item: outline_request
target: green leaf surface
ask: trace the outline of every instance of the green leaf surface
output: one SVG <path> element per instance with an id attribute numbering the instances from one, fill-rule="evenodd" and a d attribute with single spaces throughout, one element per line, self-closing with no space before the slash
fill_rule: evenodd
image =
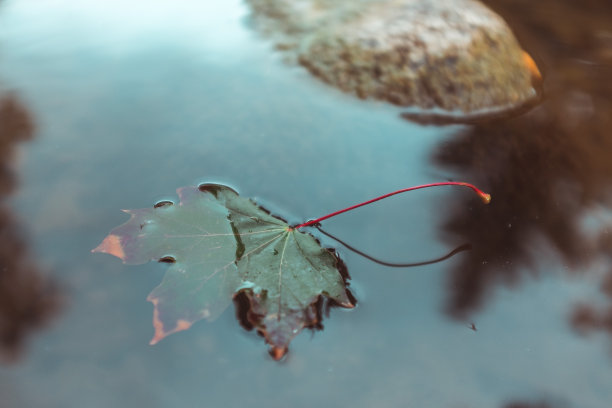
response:
<path id="1" fill-rule="evenodd" d="M 188 328 L 196 321 L 204 318 L 211 321 L 228 307 L 236 293 L 243 293 L 248 300 L 249 309 L 246 315 L 250 325 L 258 330 L 271 346 L 270 352 L 277 360 L 287 352 L 289 342 L 305 327 L 317 327 L 320 319 L 320 301 L 322 296 L 343 307 L 352 307 L 344 278 L 340 271 L 342 263 L 333 251 L 321 247 L 318 241 L 310 235 L 292 228 L 283 220 L 270 214 L 252 201 L 241 197 L 227 186 L 204 184 L 197 187 L 187 187 L 177 190 L 180 201 L 177 205 L 167 202 L 158 203 L 154 208 L 125 211 L 132 216 L 126 223 L 114 229 L 94 251 L 108 253 L 118 257 L 128 264 L 140 264 L 153 260 L 171 263 L 161 283 L 147 297 L 155 305 L 153 322 L 156 332 L 150 344 L 154 344 L 168 335 Z"/>

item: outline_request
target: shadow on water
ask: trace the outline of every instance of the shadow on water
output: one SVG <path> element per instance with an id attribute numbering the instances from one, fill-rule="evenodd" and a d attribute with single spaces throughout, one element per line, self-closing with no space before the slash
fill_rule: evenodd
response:
<path id="1" fill-rule="evenodd" d="M 558 253 L 563 263 L 571 270 L 585 267 L 597 258 L 609 257 L 612 247 L 610 240 L 597 237 L 601 230 L 590 234 L 584 220 L 590 216 L 609 213 L 612 196 L 612 141 L 610 134 L 612 119 L 612 8 L 601 7 L 601 2 L 588 2 L 579 10 L 568 1 L 545 1 L 529 7 L 530 13 L 525 13 L 527 2 L 498 0 L 486 2 L 509 22 L 522 44 L 534 57 L 544 73 L 544 99 L 540 105 L 522 116 L 477 123 L 437 150 L 433 160 L 444 168 L 457 170 L 457 177 L 472 181 L 493 195 L 491 206 L 475 206 L 469 214 L 464 211 L 466 203 L 458 203 L 444 220 L 444 231 L 450 237 L 470 240 L 474 247 L 450 273 L 448 285 L 447 312 L 456 317 L 463 317 L 482 306 L 488 292 L 499 283 L 511 284 L 519 281 L 522 270 L 536 270 L 536 263 L 552 248 Z M 594 308 L 583 305 L 576 310 L 573 320 L 580 328 L 593 327 L 607 330 L 612 336 L 612 307 L 606 312 L 594 312 Z M 612 267 L 610 275 L 602 286 L 612 302 Z"/>
<path id="2" fill-rule="evenodd" d="M 13 95 L 0 95 L 0 196 L 2 200 L 0 204 L 0 266 L 0 358 L 6 361 L 15 361 L 21 354 L 26 340 L 30 332 L 44 325 L 57 313 L 60 303 L 60 293 L 55 283 L 46 277 L 32 259 L 26 241 L 21 232 L 20 226 L 6 203 L 6 199 L 16 188 L 16 178 L 12 168 L 18 143 L 29 140 L 33 137 L 33 124 L 29 114 Z"/>

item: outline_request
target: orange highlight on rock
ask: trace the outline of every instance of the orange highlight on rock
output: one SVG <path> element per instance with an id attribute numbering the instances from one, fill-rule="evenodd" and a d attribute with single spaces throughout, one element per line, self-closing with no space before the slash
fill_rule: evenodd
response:
<path id="1" fill-rule="evenodd" d="M 524 63 L 529 70 L 536 79 L 541 79 L 542 77 L 540 72 L 536 64 L 532 58 L 527 52 L 523 51 L 523 55 L 522 55 Z"/>

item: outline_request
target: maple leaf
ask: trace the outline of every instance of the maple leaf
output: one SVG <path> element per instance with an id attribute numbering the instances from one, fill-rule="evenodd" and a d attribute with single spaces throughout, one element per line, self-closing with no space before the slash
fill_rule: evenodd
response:
<path id="1" fill-rule="evenodd" d="M 320 299 L 324 297 L 341 307 L 353 307 L 344 277 L 340 270 L 343 265 L 333 250 L 323 248 L 314 237 L 289 226 L 285 221 L 270 214 L 251 200 L 241 197 L 229 187 L 215 184 L 203 184 L 198 187 L 185 187 L 177 190 L 180 201 L 177 206 L 169 201 L 163 201 L 148 209 L 125 210 L 131 217 L 126 223 L 114 229 L 93 252 L 104 252 L 120 258 L 127 264 L 141 264 L 153 260 L 171 263 L 161 283 L 147 296 L 154 306 L 153 323 L 155 330 L 151 345 L 171 334 L 186 329 L 200 319 L 213 320 L 229 306 L 236 293 L 244 294 L 249 302 L 248 323 L 262 334 L 270 346 L 270 354 L 278 360 L 287 352 L 290 341 L 305 327 L 316 327 L 320 320 L 318 311 Z"/>
<path id="2" fill-rule="evenodd" d="M 128 264 L 141 264 L 153 260 L 171 264 L 160 284 L 146 298 L 154 304 L 153 322 L 155 333 L 151 341 L 152 345 L 173 333 L 190 328 L 193 323 L 201 319 L 213 320 L 235 300 L 239 309 L 241 322 L 247 329 L 256 328 L 270 346 L 270 353 L 277 361 L 286 354 L 290 341 L 305 327 L 320 328 L 320 310 L 324 301 L 347 308 L 353 307 L 352 297 L 346 286 L 347 273 L 343 263 L 332 249 L 323 248 L 312 235 L 298 231 L 305 227 L 318 227 L 321 221 L 398 194 L 425 188 L 454 185 L 471 188 L 486 204 L 490 202 L 491 196 L 469 183 L 449 181 L 415 186 L 395 191 L 291 227 L 282 219 L 272 215 L 253 201 L 239 196 L 237 192 L 224 185 L 208 184 L 178 189 L 179 205 L 169 201 L 158 202 L 152 209 L 123 210 L 132 216 L 127 222 L 113 230 L 93 252 L 102 252 L 116 256 Z M 340 240 L 320 230 L 352 250 L 370 259 L 388 266 L 412 266 L 428 264 L 436 261 L 402 264 L 395 264 L 379 261 L 356 250 Z M 457 249 L 439 260 L 446 259 L 462 249 Z"/>

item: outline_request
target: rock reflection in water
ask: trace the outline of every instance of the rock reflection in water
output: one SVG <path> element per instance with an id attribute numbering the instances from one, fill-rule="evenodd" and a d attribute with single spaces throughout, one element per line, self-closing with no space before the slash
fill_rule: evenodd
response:
<path id="1" fill-rule="evenodd" d="M 501 282 L 510 283 L 518 281 L 520 269 L 534 270 L 542 249 L 554 248 L 570 269 L 582 268 L 594 260 L 610 254 L 610 246 L 602 245 L 596 237 L 585 232 L 583 220 L 594 207 L 604 208 L 606 213 L 611 203 L 612 171 L 612 141 L 609 130 L 612 125 L 612 58 L 607 51 L 607 40 L 612 22 L 612 11 L 564 6 L 565 2 L 544 1 L 530 13 L 525 13 L 519 2 L 499 0 L 487 2 L 506 19 L 546 73 L 544 87 L 545 101 L 529 113 L 510 119 L 500 119 L 474 125 L 454 140 L 442 146 L 434 158 L 442 167 L 458 169 L 456 176 L 472 181 L 491 193 L 494 199 L 489 207 L 475 206 L 466 216 L 461 202 L 448 216 L 443 227 L 449 235 L 469 240 L 474 248 L 451 273 L 447 309 L 452 315 L 463 316 L 481 306 L 488 290 Z M 573 319 L 584 327 L 591 325 L 612 332 L 609 315 L 589 314 L 583 306 Z M 571 21 L 584 21 L 590 24 L 576 24 Z"/>
<path id="2" fill-rule="evenodd" d="M 473 250 L 453 273 L 450 309 L 460 314 L 478 306 L 487 286 L 501 278 L 506 281 L 514 281 L 521 266 L 529 266 L 538 258 L 532 249 L 535 238 L 543 238 L 560 252 L 568 264 L 577 266 L 583 261 L 589 244 L 580 231 L 578 223 L 583 210 L 596 203 L 606 202 L 606 188 L 612 180 L 612 164 L 607 153 L 612 151 L 612 140 L 590 130 L 598 122 L 603 124 L 601 131 L 605 130 L 608 119 L 604 113 L 598 112 L 599 120 L 585 120 L 579 128 L 570 130 L 561 118 L 554 114 L 556 109 L 561 117 L 565 109 L 551 101 L 527 116 L 504 122 L 493 122 L 477 126 L 446 145 L 438 152 L 437 160 L 445 165 L 459 168 L 463 178 L 471 180 L 491 193 L 494 199 L 488 207 L 474 206 L 470 214 L 460 210 L 452 211 L 445 226 L 447 232 L 467 238 L 473 245 Z"/>
<path id="3" fill-rule="evenodd" d="M 55 284 L 43 275 L 36 264 L 31 258 L 25 239 L 21 234 L 19 225 L 6 203 L 2 202 L 0 206 L 0 277 L 0 357 L 8 361 L 13 360 L 19 356 L 28 334 L 45 323 L 57 312 L 59 304 L 59 292 Z M 0 192 L 3 202 L 16 186 L 16 179 L 12 167 L 18 142 L 31 139 L 33 134 L 33 125 L 27 112 L 13 96 L 0 96 Z"/>
<path id="4" fill-rule="evenodd" d="M 530 14 L 523 13 L 524 7 L 531 4 L 524 0 L 490 0 L 494 8 L 511 21 L 519 37 L 538 48 L 538 58 L 549 71 L 550 81 L 549 92 L 551 99 L 559 94 L 565 95 L 560 104 L 565 104 L 565 115 L 558 114 L 557 118 L 567 129 L 585 137 L 582 148 L 576 153 L 583 154 L 585 147 L 595 150 L 602 149 L 599 153 L 601 165 L 612 152 L 604 141 L 610 137 L 609 131 L 612 120 L 612 85 L 609 80 L 612 76 L 612 6 L 597 0 L 583 1 L 578 9 L 571 0 L 545 0 L 540 2 L 538 7 L 530 7 Z M 605 306 L 583 303 L 577 304 L 570 318 L 573 326 L 579 332 L 584 334 L 594 330 L 603 331 L 612 338 L 612 265 L 601 283 L 601 290 L 610 300 Z M 607 256 L 611 264 L 612 243 L 609 237 L 609 226 L 605 226 L 592 254 Z M 609 166 L 605 165 L 600 174 L 593 174 L 596 182 L 609 180 Z M 593 166 L 592 171 L 598 171 L 597 166 Z M 591 163 L 584 163 L 589 168 Z"/>

